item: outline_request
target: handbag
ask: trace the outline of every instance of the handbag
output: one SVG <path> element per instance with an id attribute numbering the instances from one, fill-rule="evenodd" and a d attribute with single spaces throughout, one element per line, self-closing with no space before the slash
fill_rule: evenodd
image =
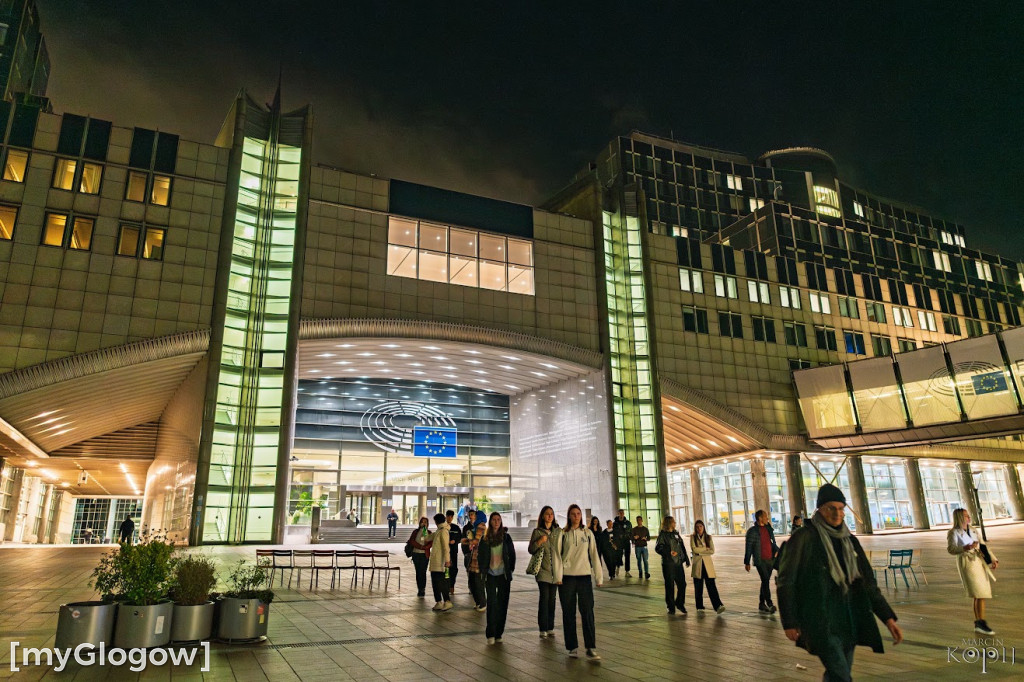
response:
<path id="1" fill-rule="evenodd" d="M 414 553 L 414 549 L 412 545 L 412 544 L 407 542 L 405 546 L 405 554 L 408 558 L 412 557 Z"/>
<path id="2" fill-rule="evenodd" d="M 530 562 L 526 570 L 526 575 L 537 575 L 542 564 L 545 548 L 542 548 L 541 550 L 532 555 Z"/>
<path id="3" fill-rule="evenodd" d="M 979 543 L 979 548 L 982 556 L 986 565 L 991 565 L 993 562 L 991 555 L 985 543 Z"/>

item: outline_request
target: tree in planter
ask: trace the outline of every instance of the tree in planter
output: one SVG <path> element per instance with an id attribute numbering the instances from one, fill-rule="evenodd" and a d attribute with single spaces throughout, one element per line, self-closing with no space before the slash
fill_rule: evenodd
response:
<path id="1" fill-rule="evenodd" d="M 101 595 L 104 601 L 113 601 L 140 606 L 154 605 L 167 599 L 173 581 L 176 562 L 174 545 L 161 534 L 141 535 L 138 545 L 123 544 L 104 555 L 92 574 L 92 585 Z"/>
<path id="2" fill-rule="evenodd" d="M 192 606 L 201 605 L 206 603 L 217 582 L 215 563 L 207 556 L 192 554 L 177 562 L 172 590 L 172 595 L 175 603 L 185 606 Z"/>

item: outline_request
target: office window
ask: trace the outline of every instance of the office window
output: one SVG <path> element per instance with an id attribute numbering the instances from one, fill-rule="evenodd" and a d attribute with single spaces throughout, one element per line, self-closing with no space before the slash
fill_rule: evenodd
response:
<path id="1" fill-rule="evenodd" d="M 742 326 L 742 320 L 741 315 L 725 312 L 719 312 L 720 335 L 739 339 L 743 339 Z"/>
<path id="2" fill-rule="evenodd" d="M 771 304 L 768 283 L 751 280 L 747 282 L 748 288 L 748 297 L 751 302 L 758 302 L 764 304 Z"/>
<path id="3" fill-rule="evenodd" d="M 944 272 L 951 272 L 951 267 L 949 255 L 945 253 L 935 250 L 930 253 L 932 253 L 933 264 L 935 268 Z"/>
<path id="4" fill-rule="evenodd" d="M 730 189 L 735 190 L 741 191 L 743 189 L 742 184 L 742 180 L 741 176 L 736 175 L 732 174 L 725 174 L 727 187 Z"/>
<path id="5" fill-rule="evenodd" d="M 936 319 L 934 313 L 926 311 L 920 310 L 918 312 L 918 319 L 920 327 L 933 332 L 937 331 Z"/>
<path id="6" fill-rule="evenodd" d="M 832 217 L 841 217 L 841 214 L 838 194 L 835 189 L 827 187 L 815 185 L 813 189 L 815 201 L 815 205 L 818 213 Z"/>
<path id="7" fill-rule="evenodd" d="M 56 161 L 52 184 L 53 188 L 65 190 L 72 190 L 74 187 L 74 180 L 77 163 L 75 160 L 71 159 L 58 158 Z"/>
<path id="8" fill-rule="evenodd" d="M 911 339 L 902 338 L 898 338 L 898 348 L 899 352 L 904 352 L 909 351 L 916 350 L 917 346 L 915 341 Z"/>
<path id="9" fill-rule="evenodd" d="M 867 320 L 881 324 L 885 324 L 887 319 L 883 304 L 875 302 L 866 302 Z"/>
<path id="10" fill-rule="evenodd" d="M 799 359 L 789 359 L 789 366 L 790 370 L 795 370 L 808 369 L 813 367 L 813 363 L 807 360 Z"/>
<path id="11" fill-rule="evenodd" d="M 801 347 L 808 347 L 806 333 L 806 329 L 804 325 L 791 322 L 784 322 L 783 325 L 787 345 Z"/>
<path id="12" fill-rule="evenodd" d="M 809 292 L 808 296 L 810 303 L 810 308 L 812 312 L 826 314 L 831 314 L 831 309 L 828 295 L 816 292 Z"/>
<path id="13" fill-rule="evenodd" d="M 69 237 L 68 248 L 78 250 L 89 250 L 95 221 L 91 218 L 81 217 L 74 217 L 72 229 Z"/>
<path id="14" fill-rule="evenodd" d="M 864 210 L 864 206 L 858 201 L 854 201 L 853 206 L 854 212 L 857 217 L 864 218 L 865 216 Z"/>
<path id="15" fill-rule="evenodd" d="M 142 172 L 130 171 L 128 175 L 125 198 L 127 201 L 140 202 L 144 202 L 146 195 L 147 174 Z"/>
<path id="16" fill-rule="evenodd" d="M 46 220 L 43 231 L 43 244 L 58 247 L 63 246 L 64 235 L 68 219 L 68 215 L 53 213 L 46 214 Z"/>
<path id="17" fill-rule="evenodd" d="M 680 286 L 682 291 L 697 293 L 704 293 L 702 273 L 697 271 L 686 268 L 679 268 L 680 282 Z"/>
<path id="18" fill-rule="evenodd" d="M 79 192 L 89 194 L 98 194 L 100 190 L 100 185 L 103 172 L 103 165 L 96 163 L 84 162 L 82 166 L 82 171 L 79 186 Z"/>
<path id="19" fill-rule="evenodd" d="M 905 307 L 893 306 L 892 310 L 893 314 L 893 323 L 897 326 L 909 328 L 913 327 L 912 317 L 910 309 Z"/>
<path id="20" fill-rule="evenodd" d="M 117 250 L 117 255 L 131 257 L 136 257 L 140 240 L 141 230 L 141 226 L 122 224 L 120 227 Z"/>
<path id="21" fill-rule="evenodd" d="M 952 335 L 961 335 L 961 330 L 958 317 L 948 315 L 944 315 L 942 318 L 944 333 Z"/>
<path id="22" fill-rule="evenodd" d="M 852 354 L 866 355 L 866 352 L 863 334 L 847 331 L 843 333 L 846 352 Z"/>
<path id="23" fill-rule="evenodd" d="M 776 338 L 775 331 L 774 320 L 770 318 L 755 316 L 750 317 L 752 321 L 753 337 L 757 341 L 776 343 Z"/>
<path id="24" fill-rule="evenodd" d="M 20 183 L 25 181 L 25 175 L 29 156 L 28 152 L 20 150 L 12 149 L 8 150 L 4 168 L 3 180 L 11 181 Z"/>
<path id="25" fill-rule="evenodd" d="M 959 234 L 954 235 L 956 244 L 962 248 L 966 248 L 965 240 L 963 236 Z"/>
<path id="26" fill-rule="evenodd" d="M 787 308 L 800 309 L 801 307 L 800 296 L 799 290 L 793 287 L 784 286 L 780 286 L 780 305 Z"/>
<path id="27" fill-rule="evenodd" d="M 872 349 L 875 357 L 892 355 L 892 348 L 890 339 L 888 337 L 876 335 L 871 335 Z"/>
<path id="28" fill-rule="evenodd" d="M 672 235 L 676 237 L 680 237 L 684 238 L 688 237 L 688 229 L 684 227 L 678 226 L 672 226 Z"/>
<path id="29" fill-rule="evenodd" d="M 723 297 L 733 299 L 738 299 L 737 278 L 730 276 L 722 275 L 714 274 L 715 288 L 715 292 L 718 297 Z"/>
<path id="30" fill-rule="evenodd" d="M 753 212 L 759 209 L 764 207 L 765 203 L 765 199 L 751 197 L 748 201 L 750 211 Z"/>
<path id="31" fill-rule="evenodd" d="M 850 297 L 839 297 L 838 300 L 839 311 L 841 316 L 854 319 L 859 319 L 860 317 L 857 299 Z"/>
<path id="32" fill-rule="evenodd" d="M 682 306 L 684 329 L 685 331 L 708 334 L 708 325 L 707 310 L 689 306 Z"/>
<path id="33" fill-rule="evenodd" d="M 994 281 L 991 267 L 989 263 L 982 261 L 975 261 L 976 274 L 979 279 L 990 282 Z"/>
<path id="34" fill-rule="evenodd" d="M 162 260 L 162 254 L 165 237 L 165 230 L 161 228 L 147 227 L 145 233 L 141 257 L 144 259 L 155 260 Z"/>
<path id="35" fill-rule="evenodd" d="M 833 351 L 837 351 L 837 343 L 835 331 L 833 328 L 815 325 L 814 329 L 816 344 L 819 349 Z"/>
<path id="36" fill-rule="evenodd" d="M 0 205 L 0 240 L 12 240 L 18 211 L 17 207 Z"/>
<path id="37" fill-rule="evenodd" d="M 153 184 L 150 198 L 150 202 L 155 205 L 166 206 L 169 204 L 169 197 L 171 189 L 171 177 L 162 175 L 153 175 Z"/>
<path id="38" fill-rule="evenodd" d="M 967 335 L 970 337 L 975 337 L 983 335 L 983 329 L 981 324 L 979 321 L 967 318 L 965 322 L 967 330 Z"/>
<path id="39" fill-rule="evenodd" d="M 949 232 L 945 230 L 939 230 L 941 242 L 948 245 L 953 245 L 954 243 L 953 235 Z"/>

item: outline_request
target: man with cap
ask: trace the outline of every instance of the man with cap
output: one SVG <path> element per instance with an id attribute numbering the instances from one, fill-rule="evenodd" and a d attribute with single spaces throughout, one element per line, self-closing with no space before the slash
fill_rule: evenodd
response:
<path id="1" fill-rule="evenodd" d="M 780 562 L 777 590 L 782 625 L 788 638 L 820 659 L 825 668 L 823 680 L 850 682 L 855 646 L 864 645 L 879 653 L 883 652 L 882 639 L 872 613 L 886 625 L 896 645 L 904 639 L 895 614 L 878 588 L 865 553 L 844 522 L 846 503 L 844 494 L 834 485 L 826 484 L 819 490 L 815 515 L 793 533 Z"/>

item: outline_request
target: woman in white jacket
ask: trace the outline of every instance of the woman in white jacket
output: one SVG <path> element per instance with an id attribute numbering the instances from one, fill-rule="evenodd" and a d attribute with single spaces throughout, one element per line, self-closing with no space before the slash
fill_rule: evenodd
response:
<path id="1" fill-rule="evenodd" d="M 592 532 L 584 526 L 582 509 L 574 503 L 568 509 L 566 527 L 555 532 L 552 549 L 552 569 L 554 581 L 557 585 L 563 618 L 565 645 L 570 657 L 579 657 L 576 623 L 577 601 L 581 617 L 587 660 L 600 660 L 596 647 L 593 586 L 601 587 L 602 583 L 602 571 L 597 549 L 597 541 Z"/>
<path id="2" fill-rule="evenodd" d="M 992 583 L 996 580 L 992 571 L 998 567 L 998 559 L 989 551 L 990 564 L 986 562 L 979 539 L 970 526 L 971 518 L 967 510 L 961 508 L 953 511 L 953 526 L 947 534 L 947 551 L 956 557 L 958 569 L 962 582 L 967 593 L 974 601 L 975 632 L 985 635 L 995 635 L 985 620 L 985 599 L 992 599 Z"/>

